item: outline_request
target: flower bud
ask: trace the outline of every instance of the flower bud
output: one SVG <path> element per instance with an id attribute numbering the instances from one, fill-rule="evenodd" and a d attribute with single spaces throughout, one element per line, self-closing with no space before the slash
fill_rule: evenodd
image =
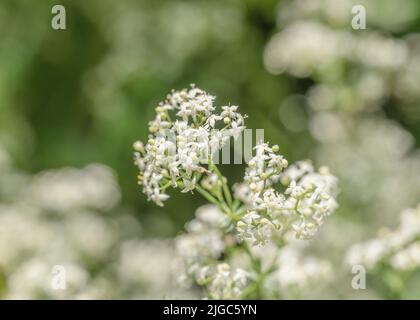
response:
<path id="1" fill-rule="evenodd" d="M 144 146 L 142 142 L 141 141 L 137 141 L 133 143 L 133 148 L 135 151 L 142 152 L 144 151 Z"/>

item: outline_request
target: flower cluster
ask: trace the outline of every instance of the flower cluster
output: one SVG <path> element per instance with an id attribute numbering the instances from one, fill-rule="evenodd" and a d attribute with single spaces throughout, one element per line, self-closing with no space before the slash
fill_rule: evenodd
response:
<path id="1" fill-rule="evenodd" d="M 0 299 L 129 299 L 174 297 L 179 298 L 198 298 L 195 292 L 181 288 L 173 281 L 173 274 L 168 266 L 175 259 L 172 239 L 141 238 L 141 226 L 134 215 L 134 211 L 127 207 L 121 209 L 119 200 L 121 195 L 117 180 L 112 169 L 102 164 L 91 164 L 81 168 L 66 167 L 43 171 L 33 175 L 16 169 L 13 160 L 0 144 L 0 276 L 1 280 Z M 57 290 L 56 285 L 65 285 L 66 290 Z M 65 273 L 65 279 L 54 276 Z"/>
<path id="2" fill-rule="evenodd" d="M 347 263 L 351 265 L 361 264 L 370 269 L 374 269 L 380 265 L 386 265 L 397 271 L 409 271 L 420 267 L 420 205 L 415 209 L 407 209 L 401 215 L 399 227 L 392 231 L 385 229 L 380 230 L 379 237 L 371 239 L 365 242 L 356 244 L 349 249 L 346 258 Z"/>
<path id="3" fill-rule="evenodd" d="M 419 100 L 419 95 L 413 84 L 419 82 L 418 38 L 414 35 L 397 39 L 376 31 L 367 31 L 363 33 L 353 33 L 348 31 L 347 24 L 341 28 L 323 23 L 314 19 L 288 21 L 281 27 L 281 31 L 274 35 L 267 45 L 264 54 L 264 62 L 268 71 L 275 74 L 286 73 L 299 78 L 311 77 L 316 79 L 315 84 L 308 91 L 308 96 L 311 102 L 310 106 L 316 111 L 326 110 L 347 112 L 378 108 L 385 103 L 390 96 L 394 96 L 404 106 L 414 99 Z M 337 63 L 352 69 L 354 73 L 350 79 L 344 72 L 331 75 L 331 71 Z M 336 81 L 332 82 L 332 76 Z"/>
<path id="4" fill-rule="evenodd" d="M 244 183 L 238 187 L 240 191 L 238 195 L 244 200 L 247 212 L 237 225 L 238 235 L 243 238 L 251 239 L 254 244 L 263 244 L 269 240 L 273 231 L 279 230 L 281 235 L 289 231 L 293 231 L 298 239 L 307 239 L 312 238 L 327 217 L 338 207 L 335 197 L 337 193 L 337 179 L 329 173 L 328 168 L 322 166 L 317 173 L 309 161 L 300 161 L 283 171 L 288 162 L 282 157 L 273 152 L 278 151 L 278 147 L 269 148 L 267 144 L 259 144 L 256 148 L 256 155 L 250 162 L 245 174 Z M 274 188 L 277 181 L 287 187 L 282 194 Z"/>
<path id="5" fill-rule="evenodd" d="M 238 268 L 232 269 L 230 265 L 226 263 L 218 263 L 214 268 L 204 267 L 198 283 L 207 284 L 208 296 L 212 299 L 237 299 L 241 297 L 248 283 L 248 274 L 245 270 Z"/>
<path id="6" fill-rule="evenodd" d="M 313 83 L 299 92 L 305 96 L 304 102 L 310 111 L 300 115 L 301 129 L 289 125 L 297 116 L 289 106 L 298 107 L 294 91 L 280 106 L 281 121 L 288 130 L 295 131 L 307 129 L 320 142 L 315 149 L 314 156 L 317 162 L 327 164 L 339 178 L 345 205 L 341 210 L 346 213 L 341 221 L 335 220 L 324 234 L 324 240 L 334 244 L 337 256 L 347 247 L 363 239 L 363 234 L 380 225 L 392 225 L 398 216 L 394 214 L 404 208 L 414 206 L 418 201 L 420 193 L 418 174 L 420 166 L 418 152 L 413 150 L 415 139 L 396 122 L 387 119 L 382 111 L 390 105 L 402 113 L 416 113 L 411 106 L 419 104 L 419 92 L 413 84 L 419 83 L 419 36 L 409 28 L 405 29 L 403 37 L 394 37 L 390 31 L 395 29 L 389 19 L 381 17 L 378 24 L 364 32 L 350 32 L 348 26 L 355 1 L 349 0 L 332 1 L 316 0 L 301 0 L 286 2 L 278 12 L 278 31 L 269 41 L 264 52 L 264 61 L 267 71 L 274 74 L 287 74 L 297 78 L 311 79 Z M 411 269 L 415 267 L 418 247 L 415 243 L 391 250 L 386 231 L 379 237 L 353 247 L 348 256 L 352 264 L 361 263 L 379 277 L 379 282 L 390 277 L 397 269 Z M 372 13 L 380 4 L 363 3 Z M 389 10 L 398 10 L 398 3 L 392 3 Z M 407 272 L 396 272 L 397 278 Z M 409 17 L 400 15 L 401 22 Z M 384 293 L 383 288 L 378 288 L 377 293 Z M 370 281 L 370 288 L 377 281 Z M 359 220 L 364 223 L 354 223 Z"/>
<path id="7" fill-rule="evenodd" d="M 192 85 L 190 89 L 185 89 L 181 91 L 173 91 L 164 102 L 160 103 L 156 109 L 156 117 L 149 125 L 150 136 L 146 145 L 139 141 L 134 143 L 135 155 L 135 162 L 140 171 L 139 178 L 139 183 L 143 185 L 143 189 L 149 200 L 153 200 L 157 204 L 162 206 L 164 201 L 170 197 L 164 192 L 169 186 L 182 188 L 182 192 L 188 192 L 194 190 L 199 179 L 208 172 L 205 165 L 211 163 L 213 155 L 220 150 L 231 137 L 237 137 L 244 129 L 244 117 L 237 110 L 237 106 L 223 106 L 221 113 L 215 113 L 213 102 L 215 98 L 202 90 Z"/>
<path id="8" fill-rule="evenodd" d="M 358 119 L 351 121 L 346 121 L 346 125 L 340 120 L 340 130 L 332 140 L 319 146 L 315 153 L 316 159 L 322 163 L 328 163 L 340 180 L 341 192 L 352 207 L 347 210 L 352 211 L 352 215 L 364 219 L 364 224 L 359 226 L 366 230 L 372 228 L 376 230 L 379 226 L 395 224 L 398 218 L 396 212 L 400 212 L 402 208 L 415 206 L 420 198 L 420 180 L 414 172 L 420 172 L 420 155 L 415 149 L 413 136 L 398 124 L 387 119 L 376 118 Z M 350 245 L 361 238 L 348 236 L 348 242 Z M 390 197 L 390 194 L 399 195 Z M 387 139 L 383 139 L 386 135 Z"/>
<path id="9" fill-rule="evenodd" d="M 193 85 L 189 90 L 174 91 L 156 109 L 157 116 L 150 124 L 149 130 L 151 134 L 145 147 L 140 141 L 135 143 L 135 162 L 140 170 L 139 181 L 143 186 L 143 192 L 152 200 L 160 206 L 169 196 L 164 192 L 167 187 L 181 187 L 183 192 L 197 190 L 211 202 L 217 205 L 235 222 L 239 237 L 252 239 L 254 244 L 264 244 L 275 230 L 279 230 L 283 233 L 292 228 L 298 238 L 305 239 L 312 237 L 324 220 L 337 206 L 335 198 L 337 186 L 335 177 L 324 166 L 317 173 L 309 162 L 299 162 L 283 172 L 288 165 L 287 159 L 278 154 L 279 148 L 276 144 L 272 147 L 262 141 L 255 148 L 255 156 L 250 160 L 245 173 L 244 182 L 235 188 L 235 199 L 234 203 L 226 181 L 212 161 L 212 154 L 220 149 L 228 139 L 237 137 L 244 129 L 244 118 L 237 110 L 238 106 L 224 106 L 220 114 L 216 113 L 213 104 L 215 98 Z M 283 194 L 279 192 L 274 187 L 280 182 L 288 187 Z M 225 126 L 220 130 L 214 130 L 220 121 Z M 177 119 L 173 122 L 170 113 L 175 113 Z"/>
<path id="10" fill-rule="evenodd" d="M 337 181 L 325 166 L 316 171 L 310 161 L 300 161 L 288 168 L 288 162 L 279 152 L 279 145 L 270 146 L 262 141 L 255 146 L 255 155 L 249 162 L 242 182 L 234 186 L 233 197 L 226 179 L 213 161 L 213 155 L 231 138 L 235 139 L 245 129 L 244 118 L 238 111 L 238 106 L 224 106 L 219 114 L 213 104 L 215 98 L 193 85 L 191 88 L 172 92 L 156 109 L 156 116 L 149 126 L 150 136 L 146 145 L 140 142 L 135 143 L 135 163 L 140 170 L 139 181 L 148 199 L 161 206 L 168 196 L 165 191 L 168 187 L 181 188 L 183 192 L 196 191 L 213 204 L 197 209 L 196 217 L 186 225 L 186 233 L 177 237 L 175 243 L 179 259 L 177 266 L 178 280 L 185 285 L 197 284 L 205 289 L 209 298 L 225 298 L 254 297 L 265 277 L 277 270 L 276 263 L 264 271 L 260 264 L 266 259 L 254 257 L 253 249 L 269 243 L 278 249 L 279 243 L 286 243 L 293 236 L 298 239 L 309 239 L 313 237 L 326 218 L 336 209 Z M 246 253 L 252 264 L 234 264 L 236 252 Z M 308 269 L 312 270 L 313 263 L 308 262 Z"/>
<path id="11" fill-rule="evenodd" d="M 60 211 L 75 210 L 82 207 L 103 210 L 108 210 L 114 207 L 120 201 L 120 195 L 117 184 L 113 175 L 108 168 L 100 164 L 91 164 L 82 169 L 67 168 L 56 170 L 50 170 L 39 174 L 30 182 L 28 187 L 25 191 L 25 197 L 44 209 L 54 211 Z M 97 181 L 103 181 L 102 185 Z"/>
<path id="12" fill-rule="evenodd" d="M 229 246 L 235 245 L 234 238 L 230 238 L 224 234 L 223 230 L 228 226 L 228 218 L 215 205 L 206 205 L 197 209 L 196 218 L 190 221 L 186 227 L 187 233 L 178 236 L 175 240 L 176 248 L 179 259 L 176 270 L 178 276 L 178 280 L 181 284 L 189 286 L 194 282 L 206 288 L 208 293 L 209 297 L 216 299 L 230 299 L 239 298 L 247 282 L 247 273 L 243 270 L 239 268 L 232 269 L 229 264 L 224 263 L 220 263 L 220 259 Z"/>
<path id="13" fill-rule="evenodd" d="M 331 275 L 331 267 L 329 262 L 303 253 L 307 243 L 294 238 L 290 235 L 286 245 L 282 247 L 273 242 L 263 246 L 248 247 L 246 243 L 238 242 L 231 229 L 224 213 L 214 205 L 205 205 L 197 209 L 195 218 L 186 225 L 187 233 L 178 236 L 175 240 L 176 252 L 178 259 L 174 271 L 180 284 L 187 287 L 196 284 L 204 288 L 208 298 L 215 299 L 261 298 L 268 297 L 298 297 L 308 288 L 317 285 Z"/>
<path id="14" fill-rule="evenodd" d="M 319 286 L 326 283 L 328 279 L 333 277 L 332 267 L 329 261 L 310 255 L 304 252 L 305 248 L 301 242 L 292 242 L 281 249 L 277 249 L 277 257 L 274 266 L 273 271 L 267 279 L 267 286 L 271 293 L 286 298 L 299 298 L 305 290 Z"/>

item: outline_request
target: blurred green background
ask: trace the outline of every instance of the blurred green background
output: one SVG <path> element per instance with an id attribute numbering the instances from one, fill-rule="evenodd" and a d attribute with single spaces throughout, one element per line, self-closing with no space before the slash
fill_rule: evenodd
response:
<path id="1" fill-rule="evenodd" d="M 278 106 L 285 94 L 294 84 L 265 72 L 262 60 L 262 51 L 269 37 L 274 32 L 277 1 L 66 1 L 59 2 L 66 7 L 67 30 L 53 30 L 50 25 L 53 1 L 3 1 L 0 8 L 1 52 L 1 141 L 12 154 L 19 168 L 32 172 L 65 166 L 80 166 L 93 162 L 105 163 L 116 170 L 122 189 L 123 203 L 136 207 L 139 215 L 146 219 L 169 219 L 179 226 L 192 215 L 197 206 L 196 197 L 190 195 L 174 196 L 165 211 L 145 202 L 145 198 L 136 184 L 136 169 L 132 164 L 132 141 L 147 138 L 147 123 L 152 119 L 155 105 L 173 88 L 179 89 L 194 83 L 217 96 L 217 105 L 223 105 L 229 102 L 240 105 L 242 112 L 249 114 L 248 125 L 254 128 L 263 128 L 269 140 L 281 144 L 286 155 L 300 157 L 311 144 L 310 137 L 306 132 L 290 135 L 278 122 Z M 288 134 L 294 139 L 299 139 L 300 143 L 291 149 Z"/>
<path id="2" fill-rule="evenodd" d="M 346 223 L 359 225 L 353 235 L 356 240 L 372 235 L 379 225 L 393 225 L 402 209 L 415 206 L 420 199 L 420 159 L 418 151 L 420 144 L 420 34 L 420 2 L 415 0 L 383 0 L 361 1 L 343 0 L 289 1 L 267 0 L 186 0 L 138 1 L 84 0 L 64 1 L 2 0 L 0 7 L 0 146 L 9 153 L 17 170 L 30 173 L 69 166 L 79 168 L 91 163 L 101 163 L 113 168 L 121 188 L 122 202 L 115 214 L 130 209 L 142 224 L 144 237 L 177 235 L 203 200 L 193 195 L 174 191 L 163 209 L 147 201 L 136 181 L 137 170 L 132 161 L 132 142 L 147 139 L 147 124 L 154 116 L 154 107 L 173 89 L 182 89 L 192 83 L 217 96 L 216 105 L 238 104 L 242 113 L 248 114 L 247 127 L 255 129 L 264 128 L 266 140 L 279 145 L 281 152 L 291 161 L 313 157 L 317 165 L 326 163 L 341 181 L 340 209 L 331 227 L 336 233 L 326 231 L 319 239 L 338 246 L 337 233 L 352 230 Z M 351 6 L 360 3 L 366 6 L 368 29 L 354 31 L 351 26 Z M 58 3 L 66 8 L 66 30 L 53 30 L 51 8 Z M 243 175 L 243 166 L 221 166 L 230 182 L 239 181 Z"/>
<path id="3" fill-rule="evenodd" d="M 277 11 L 291 1 L 266 0 L 200 1 L 60 1 L 66 8 L 67 30 L 53 30 L 50 25 L 52 7 L 57 1 L 4 0 L 0 5 L 1 58 L 0 63 L 0 141 L 12 155 L 18 167 L 31 172 L 66 166 L 80 166 L 93 162 L 105 163 L 116 171 L 122 189 L 123 203 L 137 208 L 138 215 L 146 221 L 151 220 L 152 233 L 161 232 L 171 234 L 189 217 L 197 206 L 196 196 L 174 194 L 169 206 L 163 210 L 145 202 L 145 198 L 136 184 L 136 170 L 131 161 L 131 145 L 134 140 L 147 138 L 147 123 L 153 117 L 154 107 L 172 88 L 179 89 L 194 83 L 217 96 L 217 105 L 231 103 L 240 105 L 242 111 L 250 116 L 247 121 L 250 128 L 263 128 L 269 141 L 280 145 L 283 153 L 292 160 L 308 157 L 316 142 L 309 133 L 307 127 L 307 106 L 300 101 L 297 107 L 285 109 L 291 118 L 289 127 L 280 119 L 284 114 L 279 107 L 288 94 L 303 94 L 315 79 L 298 79 L 288 75 L 271 75 L 264 67 L 262 54 L 269 39 L 277 30 Z M 403 109 L 395 108 L 391 99 L 382 105 L 387 118 L 397 121 L 414 135 L 418 146 L 420 136 L 419 113 L 417 105 L 414 113 L 404 113 Z M 414 18 L 396 30 L 388 30 L 396 39 L 420 27 L 420 6 L 414 1 L 408 1 L 413 7 Z M 175 229 L 153 228 L 157 219 L 175 222 Z M 376 6 L 384 21 L 390 14 L 384 4 Z M 238 181 L 241 174 L 241 167 L 226 173 Z"/>

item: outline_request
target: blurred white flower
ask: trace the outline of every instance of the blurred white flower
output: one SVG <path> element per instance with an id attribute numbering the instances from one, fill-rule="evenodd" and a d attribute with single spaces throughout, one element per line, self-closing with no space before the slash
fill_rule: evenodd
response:
<path id="1" fill-rule="evenodd" d="M 278 268 L 270 277 L 267 281 L 269 282 L 268 286 L 272 287 L 276 285 L 280 286 L 280 292 L 287 296 L 291 292 L 297 289 L 303 292 L 312 286 L 328 280 L 328 278 L 333 278 L 332 266 L 328 261 L 317 258 L 313 256 L 303 256 L 303 253 L 293 245 L 289 245 L 279 251 L 278 260 Z"/>
<path id="2" fill-rule="evenodd" d="M 232 269 L 229 265 L 225 263 L 217 264 L 212 273 L 206 276 L 210 278 L 210 283 L 208 284 L 209 296 L 214 299 L 237 299 L 241 298 L 243 291 L 247 284 L 248 276 L 246 271 L 238 268 Z"/>
<path id="3" fill-rule="evenodd" d="M 420 267 L 419 251 L 420 245 L 419 239 L 420 235 L 420 205 L 415 209 L 406 209 L 401 215 L 400 220 L 400 224 L 395 230 L 391 231 L 387 229 L 382 229 L 378 238 L 374 238 L 367 241 L 353 245 L 348 251 L 346 257 L 347 263 L 351 265 L 361 264 L 370 269 L 374 269 L 379 263 L 386 264 L 399 271 L 406 271 L 415 269 Z"/>
<path id="4" fill-rule="evenodd" d="M 64 211 L 72 210 L 83 207 L 104 210 L 112 209 L 120 200 L 120 193 L 113 172 L 108 168 L 99 164 L 93 164 L 81 169 L 67 168 L 42 172 L 33 179 L 27 188 L 26 193 L 28 201 L 47 210 Z"/>

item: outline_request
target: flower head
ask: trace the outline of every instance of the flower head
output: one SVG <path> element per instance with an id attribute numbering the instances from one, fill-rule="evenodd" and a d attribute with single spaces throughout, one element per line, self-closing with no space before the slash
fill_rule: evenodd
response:
<path id="1" fill-rule="evenodd" d="M 314 236 L 318 229 L 323 223 L 325 218 L 333 212 L 337 207 L 336 197 L 337 193 L 337 179 L 331 175 L 326 167 L 321 167 L 317 172 L 309 161 L 300 161 L 286 169 L 288 163 L 282 156 L 277 154 L 265 143 L 261 143 L 256 146 L 256 155 L 249 162 L 244 179 L 244 183 L 236 187 L 244 198 L 245 206 L 248 212 L 237 225 L 237 230 L 240 237 L 244 239 L 249 239 L 255 244 L 263 244 L 271 238 L 274 230 L 279 230 L 282 236 L 287 232 L 293 232 L 300 239 L 308 239 Z M 276 191 L 275 186 L 280 182 L 287 187 L 283 193 Z M 274 149 L 278 152 L 278 146 Z"/>
<path id="2" fill-rule="evenodd" d="M 237 110 L 238 106 L 224 106 L 220 115 L 215 112 L 216 108 L 213 104 L 215 97 L 192 85 L 190 89 L 172 92 L 165 101 L 161 102 L 156 109 L 156 118 L 149 123 L 149 139 L 145 145 L 141 142 L 134 142 L 135 155 L 134 155 L 135 163 L 140 170 L 139 183 L 143 186 L 143 190 L 149 199 L 162 206 L 164 201 L 169 198 L 165 191 L 169 186 L 181 188 L 183 192 L 189 192 L 195 189 L 197 180 L 204 174 L 208 173 L 207 166 L 215 152 L 219 151 L 231 137 L 237 137 L 244 129 L 244 117 Z M 219 125 L 220 129 L 216 129 Z"/>

